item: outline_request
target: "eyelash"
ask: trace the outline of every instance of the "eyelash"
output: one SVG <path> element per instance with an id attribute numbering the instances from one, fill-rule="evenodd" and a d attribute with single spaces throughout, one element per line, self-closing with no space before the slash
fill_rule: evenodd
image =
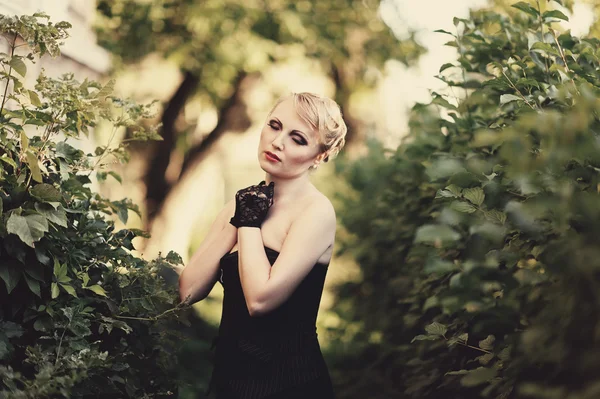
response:
<path id="1" fill-rule="evenodd" d="M 306 145 L 304 139 L 302 139 L 298 140 L 294 139 L 294 142 L 298 144 L 299 145 Z M 278 125 L 271 123 L 267 124 L 273 129 L 276 130 L 280 130 Z"/>

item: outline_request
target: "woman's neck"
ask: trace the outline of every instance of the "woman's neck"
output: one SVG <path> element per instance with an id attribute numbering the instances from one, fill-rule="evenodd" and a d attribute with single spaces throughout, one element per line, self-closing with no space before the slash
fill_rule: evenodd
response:
<path id="1" fill-rule="evenodd" d="M 272 181 L 275 182 L 274 202 L 287 202 L 301 197 L 307 194 L 312 187 L 312 184 L 307 175 L 292 179 L 285 179 L 274 177 L 268 174 L 265 176 L 265 181 L 267 185 Z"/>

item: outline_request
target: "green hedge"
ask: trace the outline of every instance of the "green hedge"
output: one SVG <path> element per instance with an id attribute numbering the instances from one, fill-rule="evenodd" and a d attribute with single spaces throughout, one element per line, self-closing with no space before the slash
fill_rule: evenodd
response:
<path id="1" fill-rule="evenodd" d="M 115 228 L 114 217 L 126 224 L 129 211 L 140 212 L 130 200 L 110 201 L 89 188 L 92 172 L 100 181 L 109 177 L 121 180 L 117 174 L 104 170 L 108 163 L 127 161 L 126 143 L 109 143 L 89 155 L 70 145 L 68 140 L 85 135 L 100 122 L 112 126 L 113 138 L 118 129 L 128 128 L 136 140 L 159 139 L 156 131 L 142 129 L 143 120 L 151 116 L 151 106 L 132 103 L 111 96 L 111 83 L 103 86 L 91 81 L 77 82 L 70 73 L 56 79 L 40 74 L 34 88 L 24 86 L 28 65 L 45 54 L 58 55 L 60 41 L 67 36 L 68 22 L 52 24 L 44 13 L 32 16 L 14 17 L 0 16 L 0 32 L 10 45 L 10 54 L 0 54 L 0 82 L 7 87 L 1 99 L 0 114 L 0 398 L 120 397 L 143 398 L 173 396 L 180 384 L 177 366 L 177 353 L 188 324 L 187 312 L 181 311 L 175 287 L 167 285 L 159 274 L 182 261 L 174 252 L 149 263 L 133 255 L 132 239 L 146 234 L 139 230 Z"/>
<path id="2" fill-rule="evenodd" d="M 339 331 L 338 344 L 331 348 L 333 371 L 341 398 L 553 398 L 590 399 L 600 397 L 600 246 L 597 241 L 600 234 L 600 41 L 595 38 L 580 38 L 555 30 L 554 22 L 568 18 L 558 10 L 541 10 L 519 1 L 511 17 L 486 10 L 473 12 L 468 19 L 455 19 L 456 33 L 440 31 L 458 51 L 458 61 L 441 66 L 439 78 L 447 83 L 451 95 L 434 93 L 431 104 L 418 104 L 412 109 L 409 136 L 395 151 L 387 151 L 375 142 L 366 158 L 340 167 L 353 192 L 342 199 L 346 205 L 339 218 L 350 236 L 341 250 L 355 255 L 363 278 L 339 287 L 338 315 L 345 321 Z"/>

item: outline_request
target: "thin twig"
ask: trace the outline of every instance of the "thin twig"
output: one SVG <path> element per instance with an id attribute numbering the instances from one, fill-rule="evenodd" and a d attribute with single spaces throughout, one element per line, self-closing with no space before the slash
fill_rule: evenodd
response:
<path id="1" fill-rule="evenodd" d="M 511 86 L 525 102 L 529 107 L 535 110 L 536 108 L 535 106 L 531 104 L 510 79 L 504 71 L 503 69 L 502 72 L 502 73 L 506 79 L 507 79 Z"/>
<path id="2" fill-rule="evenodd" d="M 169 309 L 158 315 L 147 318 L 140 317 L 124 316 L 117 315 L 115 317 L 123 319 L 137 320 L 144 321 L 155 321 L 164 316 L 170 313 L 178 310 L 184 307 L 185 306 L 179 306 L 179 305 L 174 308 Z"/>
<path id="3" fill-rule="evenodd" d="M 536 0 L 536 1 L 538 8 L 538 12 L 540 24 L 541 36 L 541 42 L 544 43 L 544 42 L 543 22 L 541 8 L 539 0 Z M 544 57 L 546 72 L 547 76 L 549 74 L 549 70 L 548 61 L 546 57 Z"/>
<path id="4" fill-rule="evenodd" d="M 55 365 L 58 363 L 60 352 L 64 336 L 66 332 L 66 331 L 70 325 L 73 318 L 74 316 L 75 318 L 75 314 L 74 313 L 65 327 L 61 336 L 57 350 L 56 360 L 55 361 Z"/>
<path id="5" fill-rule="evenodd" d="M 493 352 L 485 350 L 485 349 L 480 348 L 467 344 L 461 342 L 457 342 L 460 344 L 467 347 L 483 352 L 489 354 L 493 354 Z"/>
<path id="6" fill-rule="evenodd" d="M 554 29 L 550 29 L 553 35 L 554 40 L 559 50 L 559 53 L 562 59 L 565 66 L 565 70 L 568 74 L 572 72 L 569 67 L 562 47 L 560 44 L 557 39 L 556 31 Z M 573 77 L 571 76 L 570 75 L 570 79 L 577 94 L 580 94 Z"/>
<path id="7" fill-rule="evenodd" d="M 477 347 L 464 343 L 459 340 L 457 343 L 466 347 L 473 349 L 489 354 L 493 354 L 493 352 L 488 351 L 484 349 Z M 447 341 L 448 341 L 448 338 L 444 335 L 442 335 L 443 338 Z"/>
<path id="8" fill-rule="evenodd" d="M 12 71 L 12 65 L 9 65 L 9 70 L 8 74 L 6 78 L 6 84 L 3 97 L 2 99 L 2 103 L 0 107 L 0 116 L 1 116 L 5 105 L 8 91 L 8 87 L 10 82 L 10 78 Z M 11 46 L 11 60 L 14 55 L 15 51 L 15 46 L 17 38 L 17 34 L 15 32 L 15 36 L 13 42 Z"/>

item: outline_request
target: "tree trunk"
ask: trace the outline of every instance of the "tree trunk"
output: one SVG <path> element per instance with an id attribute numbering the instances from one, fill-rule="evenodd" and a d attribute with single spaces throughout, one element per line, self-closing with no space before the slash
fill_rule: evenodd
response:
<path id="1" fill-rule="evenodd" d="M 162 133 L 163 141 L 154 143 L 154 147 L 152 151 L 153 155 L 149 163 L 145 178 L 146 194 L 147 219 L 149 224 L 160 210 L 163 203 L 171 188 L 171 186 L 166 179 L 165 173 L 169 164 L 176 140 L 176 133 L 175 123 L 190 96 L 194 93 L 199 83 L 199 76 L 188 71 L 186 72 L 183 80 L 165 108 L 161 118 L 162 126 Z"/>
<path id="2" fill-rule="evenodd" d="M 352 91 L 350 87 L 348 87 L 344 79 L 343 72 L 343 67 L 337 65 L 333 63 L 331 65 L 330 75 L 336 87 L 335 99 L 341 108 L 344 120 L 348 128 L 348 131 L 346 137 L 346 145 L 352 145 L 363 141 L 364 137 L 364 124 L 359 120 L 353 117 L 349 111 L 349 106 L 350 94 Z"/>
<path id="3" fill-rule="evenodd" d="M 230 96 L 223 104 L 219 111 L 217 126 L 201 141 L 187 152 L 178 178 L 165 197 L 160 212 L 156 213 L 150 229 L 151 237 L 144 245 L 144 254 L 151 257 L 156 255 L 167 248 L 174 249 L 182 254 L 186 253 L 192 233 L 196 227 L 197 223 L 211 223 L 207 220 L 202 221 L 201 215 L 215 203 L 225 203 L 224 192 L 222 185 L 226 184 L 225 178 L 222 174 L 214 173 L 215 168 L 219 168 L 218 162 L 219 156 L 211 156 L 213 146 L 225 132 L 245 132 L 251 125 L 243 99 L 247 86 L 252 85 L 259 76 L 254 74 L 248 76 L 241 70 L 234 82 L 234 88 Z M 180 209 L 187 209 L 183 214 Z"/>

